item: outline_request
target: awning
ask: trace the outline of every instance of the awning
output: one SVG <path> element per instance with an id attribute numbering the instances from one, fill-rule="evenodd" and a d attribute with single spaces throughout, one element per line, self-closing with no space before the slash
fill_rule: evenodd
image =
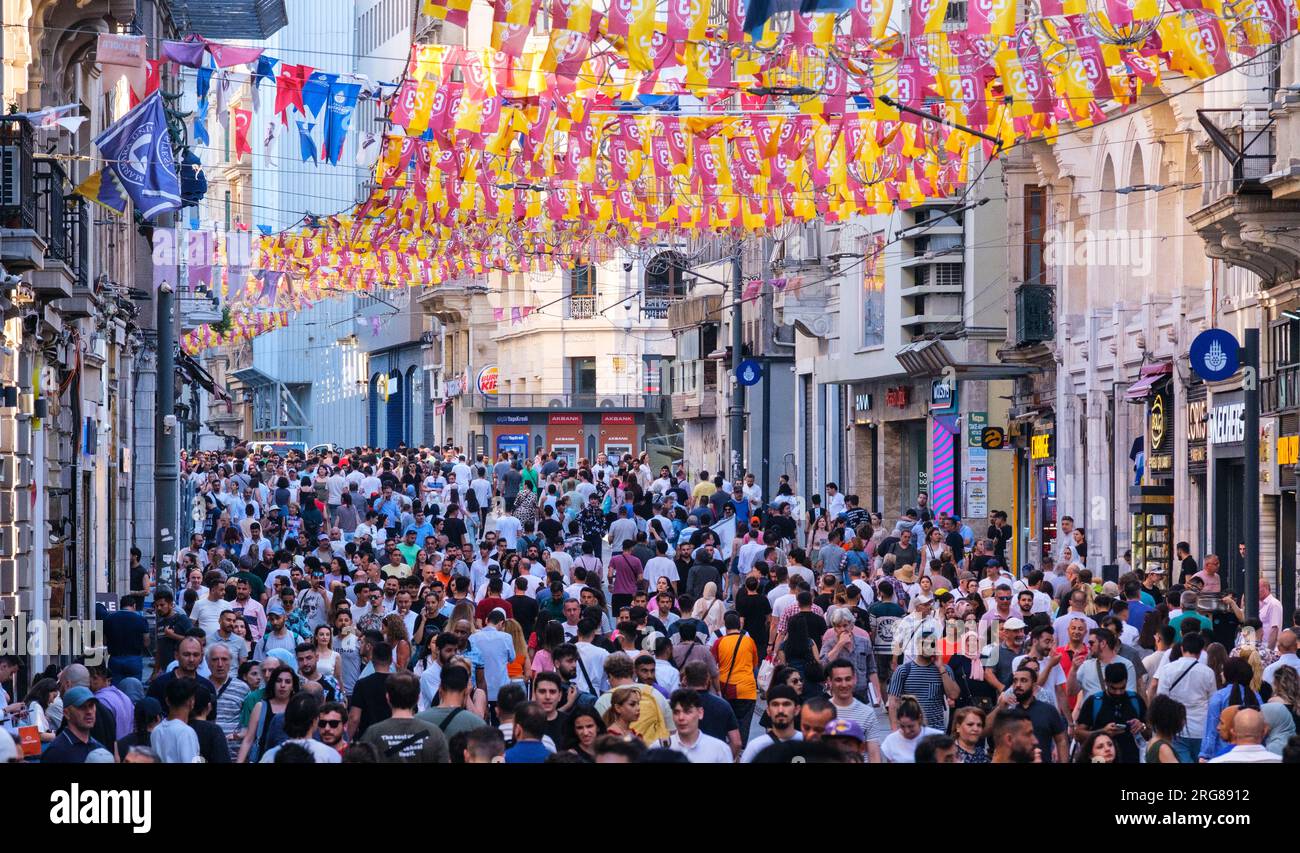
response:
<path id="1" fill-rule="evenodd" d="M 1144 365 L 1141 369 L 1141 374 L 1139 379 L 1125 391 L 1125 399 L 1131 402 L 1140 402 L 1145 400 L 1151 392 L 1152 388 L 1172 373 L 1172 362 L 1163 362 L 1154 364 Z"/>
<path id="2" fill-rule="evenodd" d="M 284 0 L 172 0 L 172 12 L 179 31 L 183 33 L 195 33 L 211 39 L 228 39 L 265 40 L 288 24 L 288 19 Z"/>
<path id="3" fill-rule="evenodd" d="M 183 351 L 178 351 L 176 359 L 176 369 L 183 374 L 192 382 L 224 402 L 230 402 L 231 399 L 224 389 L 218 386 L 215 380 L 207 370 L 193 358 Z"/>
<path id="4" fill-rule="evenodd" d="M 1036 366 L 1021 364 L 956 362 L 942 340 L 930 339 L 907 344 L 895 353 L 895 357 L 908 376 L 913 379 L 928 379 L 943 375 L 945 368 L 952 367 L 957 379 L 971 381 L 1016 379 L 1040 371 Z"/>

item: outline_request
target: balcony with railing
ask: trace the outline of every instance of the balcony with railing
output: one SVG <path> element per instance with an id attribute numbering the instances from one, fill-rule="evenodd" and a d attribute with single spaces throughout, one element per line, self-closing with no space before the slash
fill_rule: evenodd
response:
<path id="1" fill-rule="evenodd" d="M 722 366 L 718 361 L 707 358 L 674 362 L 668 366 L 668 376 L 673 418 L 687 419 L 715 417 L 717 413 L 717 393 Z"/>
<path id="2" fill-rule="evenodd" d="M 565 300 L 565 319 L 582 320 L 596 319 L 599 315 L 597 307 L 597 297 L 593 295 L 570 295 Z"/>
<path id="3" fill-rule="evenodd" d="M 1300 408 L 1300 365 L 1294 364 L 1278 367 L 1274 375 L 1260 379 L 1260 403 L 1262 413 L 1271 416 Z"/>
<path id="4" fill-rule="evenodd" d="M 1206 255 L 1258 274 L 1265 289 L 1300 278 L 1300 235 L 1292 231 L 1296 218 L 1300 216 L 1300 199 L 1275 199 L 1265 179 L 1271 175 L 1277 158 L 1275 126 L 1266 106 L 1248 105 L 1244 108 L 1199 110 L 1197 115 L 1207 143 L 1202 146 L 1202 169 L 1205 179 L 1201 188 L 1201 207 L 1188 216 L 1189 222 L 1206 243 Z"/>
<path id="5" fill-rule="evenodd" d="M 670 307 L 679 303 L 685 298 L 681 296 L 645 296 L 642 305 L 642 318 L 646 320 L 664 320 L 668 319 Z"/>
<path id="6" fill-rule="evenodd" d="M 1015 290 L 1016 337 L 1015 346 L 1030 346 L 1052 340 L 1055 336 L 1055 288 L 1049 285 L 1033 284 L 1022 284 Z"/>
<path id="7" fill-rule="evenodd" d="M 60 163 L 52 158 L 36 155 L 31 126 L 23 122 L 2 122 L 0 126 L 0 258 L 11 272 L 31 273 L 31 284 L 39 297 L 55 299 L 88 294 L 89 282 L 88 252 L 89 244 L 89 213 L 84 199 L 72 193 L 73 185 Z"/>

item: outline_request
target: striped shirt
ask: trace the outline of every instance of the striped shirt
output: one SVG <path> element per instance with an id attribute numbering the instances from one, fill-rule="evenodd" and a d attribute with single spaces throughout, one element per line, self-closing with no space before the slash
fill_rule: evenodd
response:
<path id="1" fill-rule="evenodd" d="M 912 695 L 917 699 L 926 717 L 924 725 L 941 730 L 946 730 L 946 721 L 947 711 L 941 671 L 936 665 L 923 666 L 914 662 L 906 662 L 893 673 L 890 680 L 888 690 L 889 695 L 900 698 L 905 695 Z M 943 670 L 948 672 L 951 678 L 951 671 L 944 665 Z"/>
<path id="2" fill-rule="evenodd" d="M 211 718 L 227 737 L 236 732 L 240 723 L 242 705 L 250 690 L 247 683 L 231 674 L 225 684 L 217 688 L 217 694 L 215 698 L 215 713 Z M 240 743 L 236 740 L 228 740 L 232 758 L 236 757 Z"/>
<path id="3" fill-rule="evenodd" d="M 837 719 L 852 720 L 860 725 L 868 741 L 879 744 L 883 739 L 886 733 L 882 729 L 876 709 L 856 699 L 849 706 L 842 706 L 831 700 L 835 708 Z"/>

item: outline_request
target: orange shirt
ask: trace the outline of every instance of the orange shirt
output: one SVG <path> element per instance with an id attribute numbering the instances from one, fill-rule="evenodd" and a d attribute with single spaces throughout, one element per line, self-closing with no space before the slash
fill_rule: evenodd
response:
<path id="1" fill-rule="evenodd" d="M 729 684 L 736 689 L 737 699 L 746 700 L 757 700 L 757 685 L 755 676 L 759 661 L 756 645 L 750 636 L 744 633 L 737 635 L 726 635 L 713 643 L 712 653 L 717 662 L 720 682 Z M 738 649 L 740 653 L 733 666 L 733 659 Z"/>

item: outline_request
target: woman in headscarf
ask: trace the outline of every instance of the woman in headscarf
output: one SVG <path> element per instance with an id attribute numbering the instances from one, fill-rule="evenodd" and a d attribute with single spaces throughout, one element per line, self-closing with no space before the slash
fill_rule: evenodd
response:
<path id="1" fill-rule="evenodd" d="M 725 605 L 717 596 L 717 586 L 715 582 L 710 582 L 705 585 L 702 596 L 695 602 L 692 612 L 692 618 L 704 621 L 708 627 L 711 635 L 717 635 L 721 633 L 723 628 L 723 619 L 725 612 Z"/>

